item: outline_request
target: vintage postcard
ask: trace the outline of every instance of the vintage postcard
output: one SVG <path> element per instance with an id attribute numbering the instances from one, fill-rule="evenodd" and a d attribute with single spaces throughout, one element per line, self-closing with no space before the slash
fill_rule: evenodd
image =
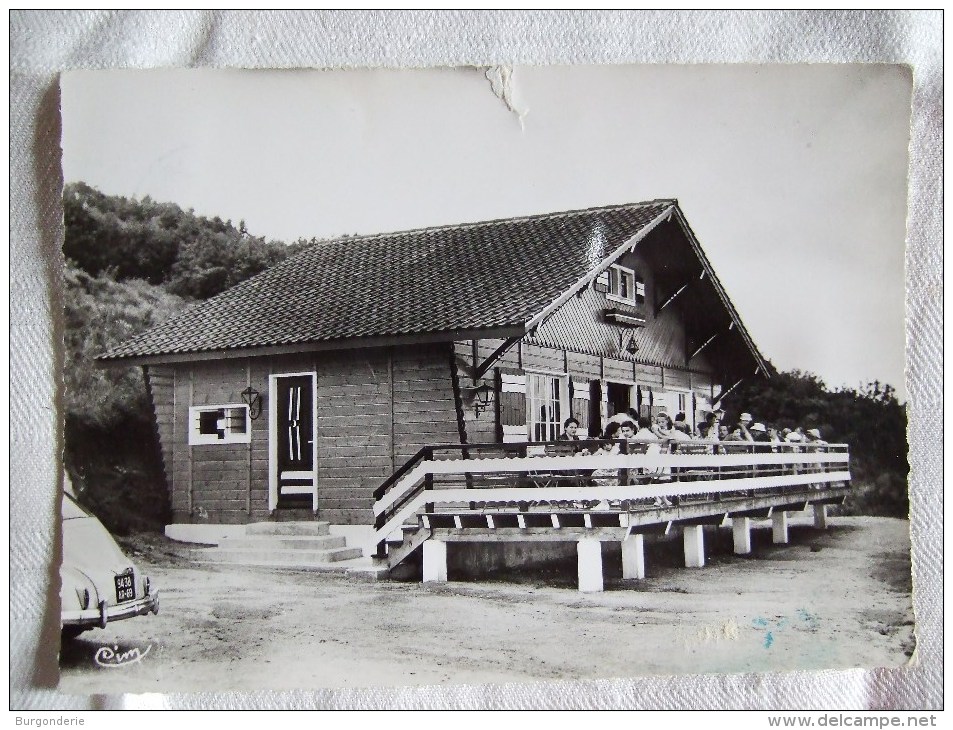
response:
<path id="1" fill-rule="evenodd" d="M 914 656 L 904 370 L 904 256 L 911 74 L 900 65 L 551 67 L 401 71 L 82 71 L 62 76 L 66 369 L 60 691 L 81 694 L 447 685 L 903 666 Z"/>

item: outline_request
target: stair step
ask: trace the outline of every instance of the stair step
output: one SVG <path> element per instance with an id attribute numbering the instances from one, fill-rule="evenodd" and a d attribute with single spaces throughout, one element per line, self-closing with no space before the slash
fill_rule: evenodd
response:
<path id="1" fill-rule="evenodd" d="M 273 535 L 296 536 L 326 536 L 330 534 L 329 522 L 308 521 L 304 522 L 265 522 L 251 523 L 246 526 L 246 535 Z"/>
<path id="2" fill-rule="evenodd" d="M 362 549 L 342 547 L 324 550 L 306 550 L 271 548 L 219 548 L 192 550 L 193 559 L 200 561 L 235 564 L 256 564 L 261 561 L 269 563 L 273 562 L 290 565 L 314 563 L 330 563 L 362 556 Z"/>
<path id="3" fill-rule="evenodd" d="M 227 538 L 220 541 L 219 548 L 237 548 L 278 549 L 299 550 L 325 550 L 346 547 L 346 538 L 342 536 L 321 535 L 317 536 L 278 535 L 251 535 L 253 536 Z"/>
<path id="4" fill-rule="evenodd" d="M 278 570 L 304 571 L 318 573 L 345 575 L 350 573 L 349 567 L 335 563 L 321 562 L 309 562 L 298 560 L 267 560 L 260 559 L 243 561 L 240 567 L 266 568 Z M 194 561 L 199 564 L 207 564 L 224 565 L 229 563 L 219 560 L 211 560 L 202 558 Z M 356 576 L 360 579 L 364 579 L 364 576 Z"/>

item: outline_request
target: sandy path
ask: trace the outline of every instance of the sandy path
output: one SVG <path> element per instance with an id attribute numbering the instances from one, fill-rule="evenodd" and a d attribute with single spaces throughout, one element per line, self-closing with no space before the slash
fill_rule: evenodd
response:
<path id="1" fill-rule="evenodd" d="M 374 686 L 593 678 L 660 674 L 893 666 L 905 663 L 913 645 L 908 522 L 881 518 L 833 518 L 827 533 L 793 522 L 790 545 L 772 547 L 768 528 L 754 530 L 754 557 L 731 556 L 730 529 L 708 538 L 708 566 L 698 571 L 678 567 L 681 542 L 647 546 L 648 579 L 641 582 L 621 581 L 618 566 L 607 565 L 607 592 L 581 595 L 556 574 L 538 574 L 481 583 L 360 583 L 333 576 L 189 564 L 183 560 L 140 561 L 161 587 L 163 608 L 158 616 L 135 619 L 87 633 L 63 648 L 61 691 L 74 694 Z M 119 668 L 100 668 L 92 657 L 102 645 L 144 648 L 152 644 L 143 661 Z"/>

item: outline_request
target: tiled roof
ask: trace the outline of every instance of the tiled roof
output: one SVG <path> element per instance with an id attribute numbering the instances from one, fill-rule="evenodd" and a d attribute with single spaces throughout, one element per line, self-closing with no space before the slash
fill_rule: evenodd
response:
<path id="1" fill-rule="evenodd" d="M 641 203 L 344 239 L 318 244 L 208 300 L 193 305 L 167 321 L 109 350 L 99 359 L 110 360 L 365 338 L 521 326 L 582 278 L 597 262 L 676 204 L 672 199 Z"/>

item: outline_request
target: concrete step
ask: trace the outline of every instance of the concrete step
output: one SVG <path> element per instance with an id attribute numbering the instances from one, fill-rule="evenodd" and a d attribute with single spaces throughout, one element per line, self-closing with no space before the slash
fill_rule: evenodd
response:
<path id="1" fill-rule="evenodd" d="M 219 548 L 237 548 L 274 549 L 303 550 L 327 550 L 346 546 L 346 538 L 342 536 L 325 535 L 321 536 L 269 535 L 254 535 L 245 537 L 234 537 L 223 539 L 219 544 Z"/>
<path id="2" fill-rule="evenodd" d="M 362 556 L 362 549 L 342 547 L 324 550 L 306 550 L 271 548 L 234 548 L 218 547 L 191 551 L 193 559 L 199 561 L 246 565 L 263 563 L 275 563 L 289 565 L 316 563 L 332 563 Z"/>
<path id="3" fill-rule="evenodd" d="M 339 566 L 345 570 L 348 578 L 361 581 L 376 581 L 388 576 L 388 572 L 386 568 L 375 565 L 371 557 L 361 557 L 355 558 L 335 563 L 335 567 Z"/>
<path id="4" fill-rule="evenodd" d="M 338 562 L 309 562 L 297 560 L 254 560 L 242 561 L 240 565 L 225 562 L 218 560 L 196 559 L 195 563 L 202 564 L 226 565 L 230 568 L 265 568 L 276 570 L 299 571 L 347 576 L 351 573 L 348 568 Z M 358 580 L 376 580 L 376 578 L 365 578 L 361 576 Z"/>
<path id="5" fill-rule="evenodd" d="M 246 535 L 273 535 L 296 536 L 326 536 L 330 534 L 329 528 L 330 522 L 308 521 L 301 521 L 297 522 L 259 522 L 246 525 Z"/>

